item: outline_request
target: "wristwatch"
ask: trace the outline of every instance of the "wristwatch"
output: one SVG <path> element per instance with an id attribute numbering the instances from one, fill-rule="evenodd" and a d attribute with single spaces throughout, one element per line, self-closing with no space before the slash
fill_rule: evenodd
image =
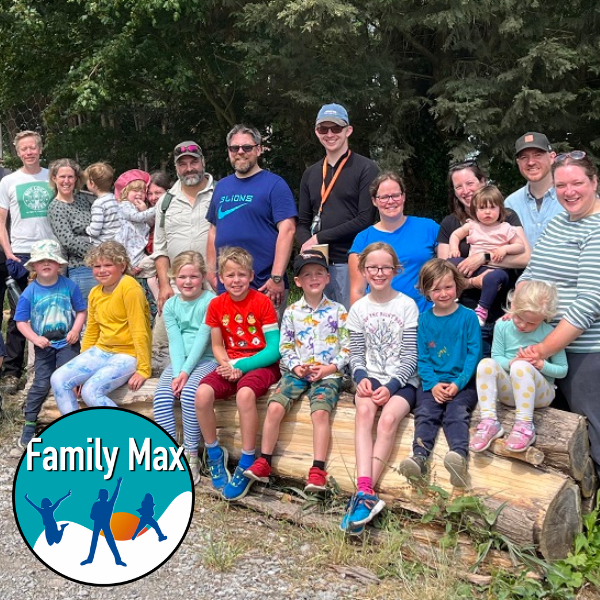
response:
<path id="1" fill-rule="evenodd" d="M 484 253 L 484 259 L 485 263 L 483 264 L 489 264 L 491 260 L 491 254 L 489 253 Z"/>
<path id="2" fill-rule="evenodd" d="M 270 277 L 274 283 L 278 284 L 282 282 L 284 276 L 271 274 Z"/>

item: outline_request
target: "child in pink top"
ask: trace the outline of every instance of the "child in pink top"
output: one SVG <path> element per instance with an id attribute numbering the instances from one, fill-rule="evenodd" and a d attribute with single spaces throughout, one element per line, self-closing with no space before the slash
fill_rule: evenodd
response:
<path id="1" fill-rule="evenodd" d="M 506 215 L 503 196 L 496 186 L 486 185 L 474 194 L 469 210 L 472 218 L 451 234 L 449 241 L 449 254 L 451 263 L 457 265 L 463 260 L 460 256 L 459 244 L 465 237 L 470 247 L 469 255 L 485 254 L 485 264 L 474 272 L 473 276 L 485 274 L 482 280 L 482 290 L 479 303 L 475 310 L 481 326 L 485 324 L 489 309 L 500 290 L 509 283 L 509 273 L 499 265 L 507 255 L 517 255 L 523 253 L 525 249 L 524 244 L 514 228 L 504 220 Z"/>

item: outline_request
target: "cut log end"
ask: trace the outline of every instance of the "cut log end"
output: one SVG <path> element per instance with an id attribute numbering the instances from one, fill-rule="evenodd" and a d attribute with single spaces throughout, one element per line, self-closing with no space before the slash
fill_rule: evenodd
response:
<path id="1" fill-rule="evenodd" d="M 531 446 L 524 452 L 513 452 L 506 448 L 504 439 L 494 440 L 490 450 L 495 454 L 528 463 L 534 466 L 539 466 L 543 464 L 545 459 L 544 452 L 538 448 Z"/>

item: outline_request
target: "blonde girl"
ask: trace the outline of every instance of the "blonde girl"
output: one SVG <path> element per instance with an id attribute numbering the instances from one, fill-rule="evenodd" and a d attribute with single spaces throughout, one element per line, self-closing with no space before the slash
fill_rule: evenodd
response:
<path id="1" fill-rule="evenodd" d="M 373 490 L 392 451 L 398 425 L 414 406 L 418 380 L 415 376 L 417 360 L 417 327 L 419 312 L 414 300 L 392 288 L 392 282 L 400 267 L 396 253 L 389 244 L 382 242 L 369 244 L 359 255 L 357 266 L 369 285 L 370 292 L 351 306 L 347 326 L 350 333 L 350 364 L 353 377 L 357 385 L 356 397 L 355 446 L 357 470 L 357 491 L 349 502 L 347 512 L 341 524 L 341 529 L 351 534 L 358 534 L 386 505 Z M 382 409 L 374 441 L 372 432 L 376 414 Z"/>
<path id="2" fill-rule="evenodd" d="M 533 422 L 534 409 L 549 406 L 555 397 L 554 379 L 565 377 L 568 369 L 565 351 L 561 350 L 546 360 L 531 358 L 516 358 L 519 350 L 543 341 L 554 329 L 548 322 L 555 316 L 557 308 L 557 291 L 555 287 L 541 281 L 532 280 L 522 283 L 510 298 L 509 320 L 499 320 L 495 326 L 491 358 L 482 360 L 477 368 L 477 389 L 481 414 L 481 421 L 470 444 L 472 452 L 481 452 L 487 449 L 493 441 L 503 435 L 504 431 L 497 417 L 497 399 L 506 405 L 516 407 L 516 416 L 512 431 L 505 442 L 505 447 L 514 452 L 522 452 L 535 442 L 535 430 Z"/>
<path id="3" fill-rule="evenodd" d="M 88 406 L 117 406 L 106 394 L 126 383 L 133 392 L 140 388 L 151 373 L 151 336 L 148 305 L 141 287 L 130 274 L 130 262 L 125 248 L 116 241 L 102 242 L 90 251 L 86 258 L 86 264 L 92 268 L 93 277 L 100 283 L 91 290 L 88 300 L 88 318 L 80 355 L 56 371 L 52 376 L 51 383 L 59 410 L 63 415 L 78 409 L 75 388 L 81 385 L 81 397 Z"/>
<path id="4" fill-rule="evenodd" d="M 195 484 L 200 482 L 198 450 L 200 438 L 200 431 L 195 411 L 194 397 L 200 381 L 217 367 L 211 348 L 210 337 L 211 331 L 205 322 L 208 304 L 216 296 L 212 291 L 204 290 L 203 285 L 206 274 L 204 258 L 196 251 L 186 251 L 181 253 L 174 259 L 170 276 L 175 279 L 179 294 L 168 299 L 164 306 L 164 316 L 168 337 L 171 362 L 162 374 L 155 392 L 154 403 L 154 415 L 156 422 L 164 428 L 173 438 L 176 434 L 176 426 L 173 406 L 176 398 L 180 399 L 182 412 L 183 428 L 183 443 Z"/>

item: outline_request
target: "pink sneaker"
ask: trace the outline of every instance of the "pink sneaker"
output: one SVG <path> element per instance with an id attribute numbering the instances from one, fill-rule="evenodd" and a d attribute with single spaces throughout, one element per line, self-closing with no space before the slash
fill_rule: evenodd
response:
<path id="1" fill-rule="evenodd" d="M 533 423 L 522 421 L 515 421 L 513 428 L 505 443 L 505 448 L 513 452 L 523 452 L 527 450 L 527 448 L 533 444 L 536 438 L 535 429 Z"/>
<path id="2" fill-rule="evenodd" d="M 504 431 L 499 421 L 489 418 L 481 421 L 477 427 L 477 432 L 470 441 L 469 448 L 472 452 L 478 453 L 487 450 L 493 441 L 504 435 Z"/>

